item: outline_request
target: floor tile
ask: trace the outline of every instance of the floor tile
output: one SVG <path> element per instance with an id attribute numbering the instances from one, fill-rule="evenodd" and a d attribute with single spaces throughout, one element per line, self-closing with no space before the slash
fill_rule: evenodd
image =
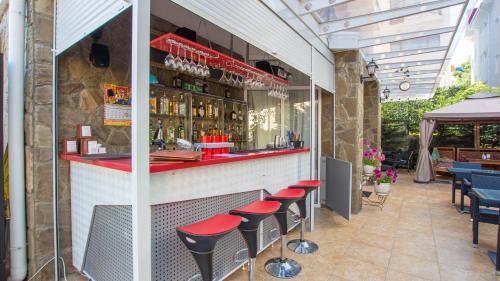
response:
<path id="1" fill-rule="evenodd" d="M 405 273 L 418 277 L 430 280 L 440 280 L 439 270 L 438 263 L 415 257 L 398 253 L 394 253 L 391 258 L 389 269 L 400 272 Z"/>
<path id="2" fill-rule="evenodd" d="M 413 177 L 401 173 L 399 181 L 394 187 L 384 209 L 365 205 L 360 213 L 352 216 L 351 222 L 325 208 L 315 209 L 316 225 L 315 232 L 306 232 L 306 238 L 319 244 L 319 250 L 311 255 L 299 255 L 286 250 L 286 256 L 294 259 L 302 265 L 302 272 L 292 280 L 307 281 L 373 281 L 383 280 L 392 281 L 430 281 L 437 280 L 450 281 L 483 281 L 500 280 L 495 277 L 495 269 L 487 255 L 487 250 L 496 249 L 497 226 L 481 224 L 479 235 L 479 248 L 472 248 L 471 224 L 469 215 L 459 213 L 451 204 L 451 189 L 449 184 L 435 183 L 421 185 L 413 183 Z M 257 258 L 255 280 L 272 281 L 281 280 L 272 277 L 265 272 L 264 265 L 268 259 L 278 256 L 280 252 L 280 243 L 275 243 L 274 247 L 263 251 Z M 226 280 L 237 281 L 247 280 L 247 272 L 239 269 Z M 288 235 L 288 239 L 298 238 L 299 230 L 295 230 Z"/>

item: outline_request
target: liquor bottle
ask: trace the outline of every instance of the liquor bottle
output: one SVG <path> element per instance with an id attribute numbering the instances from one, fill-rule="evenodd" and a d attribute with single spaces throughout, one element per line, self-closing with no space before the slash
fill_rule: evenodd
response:
<path id="1" fill-rule="evenodd" d="M 198 108 L 195 103 L 193 99 L 193 107 L 191 109 L 191 115 L 194 117 L 198 116 Z"/>
<path id="2" fill-rule="evenodd" d="M 179 114 L 179 104 L 176 99 L 176 96 L 173 96 L 172 99 L 172 115 L 174 116 L 178 116 Z"/>
<path id="3" fill-rule="evenodd" d="M 150 113 L 153 114 L 157 114 L 157 98 L 153 96 L 152 95 L 149 99 L 150 109 Z"/>
<path id="4" fill-rule="evenodd" d="M 207 103 L 207 118 L 212 118 L 213 116 L 213 109 L 210 99 Z"/>
<path id="5" fill-rule="evenodd" d="M 235 110 L 235 104 L 233 104 L 233 108 L 231 112 L 231 120 L 236 120 L 237 118 L 237 114 Z"/>
<path id="6" fill-rule="evenodd" d="M 215 136 L 219 136 L 219 133 L 218 124 L 216 123 L 213 129 L 213 131 L 212 135 Z"/>
<path id="7" fill-rule="evenodd" d="M 202 101 L 200 101 L 198 108 L 198 117 L 202 117 L 201 118 L 205 117 L 205 108 Z"/>
<path id="8" fill-rule="evenodd" d="M 193 144 L 194 142 L 198 142 L 199 134 L 196 123 L 194 121 L 193 123 L 193 127 L 192 140 Z"/>
<path id="9" fill-rule="evenodd" d="M 209 84 L 205 78 L 203 84 L 202 88 L 202 92 L 204 93 L 208 93 L 210 92 L 209 85 Z"/>
<path id="10" fill-rule="evenodd" d="M 171 119 L 170 121 L 167 128 L 167 143 L 170 144 L 175 144 L 176 140 L 175 133 L 175 127 Z"/>
<path id="11" fill-rule="evenodd" d="M 231 96 L 231 94 L 228 86 L 226 86 L 224 90 L 225 92 L 225 96 L 226 98 L 230 98 Z"/>
<path id="12" fill-rule="evenodd" d="M 243 116 L 241 108 L 239 108 L 238 113 L 238 117 L 239 121 L 243 121 Z"/>
<path id="13" fill-rule="evenodd" d="M 174 103 L 173 98 L 171 99 L 170 100 L 168 104 L 168 112 L 169 114 L 167 115 L 172 116 L 174 115 L 173 109 L 174 111 Z"/>
<path id="14" fill-rule="evenodd" d="M 181 94 L 180 96 L 179 107 L 179 115 L 183 117 L 186 115 L 186 104 L 184 99 L 184 95 Z"/>
<path id="15" fill-rule="evenodd" d="M 182 88 L 182 78 L 181 80 L 180 76 L 176 75 L 173 79 L 173 87 L 178 88 Z"/>
<path id="16" fill-rule="evenodd" d="M 153 141 L 156 141 L 163 140 L 163 127 L 162 123 L 160 119 L 158 119 L 157 122 L 157 126 L 153 136 Z"/>
<path id="17" fill-rule="evenodd" d="M 204 125 L 202 121 L 201 126 L 201 128 L 199 132 L 199 136 L 200 138 L 206 135 L 205 134 Z"/>
<path id="18" fill-rule="evenodd" d="M 183 139 L 185 139 L 185 128 L 183 122 L 181 121 L 177 130 L 178 132 L 178 138 Z"/>
<path id="19" fill-rule="evenodd" d="M 160 99 L 160 114 L 163 115 L 169 115 L 169 99 L 166 95 L 165 92 L 162 97 Z"/>
<path id="20" fill-rule="evenodd" d="M 227 133 L 226 133 L 228 136 L 228 140 L 229 142 L 233 142 L 233 135 L 232 133 L 231 128 L 232 127 L 228 126 Z"/>
<path id="21" fill-rule="evenodd" d="M 219 102 L 215 101 L 213 107 L 213 118 L 218 119 L 219 117 L 219 110 L 218 103 Z"/>

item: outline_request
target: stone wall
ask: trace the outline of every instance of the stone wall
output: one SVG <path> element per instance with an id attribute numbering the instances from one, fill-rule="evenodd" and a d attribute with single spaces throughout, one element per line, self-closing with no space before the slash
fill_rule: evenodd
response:
<path id="1" fill-rule="evenodd" d="M 52 22 L 53 14 L 52 10 L 53 0 L 29 0 L 27 14 L 28 24 L 26 57 L 27 61 L 25 81 L 25 120 L 26 182 L 28 258 L 28 275 L 30 276 L 46 262 L 53 257 L 52 199 L 52 170 L 51 111 L 52 55 L 51 51 L 52 45 Z M 61 222 L 67 225 L 69 210 L 69 205 L 62 203 L 61 208 Z M 41 276 L 43 280 L 48 279 L 54 267 L 50 265 Z M 67 241 L 62 241 L 61 249 L 67 249 L 69 245 Z M 62 251 L 65 261 L 69 261 L 69 252 Z M 68 235 L 68 228 L 62 229 L 64 237 Z M 66 194 L 68 190 L 61 190 L 61 195 Z"/>
<path id="2" fill-rule="evenodd" d="M 335 143 L 337 159 L 348 161 L 352 163 L 352 171 L 353 175 L 352 184 L 352 213 L 358 213 L 361 209 L 361 192 L 362 168 L 362 144 L 361 140 L 363 136 L 363 94 L 364 96 L 363 86 L 360 82 L 360 77 L 363 67 L 363 59 L 358 51 L 346 51 L 344 52 L 335 53 L 335 67 L 336 101 L 335 106 L 336 136 Z"/>
<path id="3" fill-rule="evenodd" d="M 333 157 L 333 123 L 334 119 L 333 112 L 333 106 L 334 98 L 333 94 L 326 93 L 322 92 L 321 99 L 321 107 L 322 105 L 321 114 L 321 156 L 326 156 Z"/>
<path id="4" fill-rule="evenodd" d="M 376 147 L 381 148 L 381 114 L 380 91 L 380 87 L 378 81 L 366 81 L 364 84 L 364 102 L 363 100 L 364 108 L 363 137 L 368 140 L 371 145 Z"/>

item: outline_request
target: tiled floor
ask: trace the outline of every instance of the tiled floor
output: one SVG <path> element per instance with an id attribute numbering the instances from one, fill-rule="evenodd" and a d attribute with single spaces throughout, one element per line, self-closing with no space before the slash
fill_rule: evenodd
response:
<path id="1" fill-rule="evenodd" d="M 480 248 L 472 248 L 471 222 L 468 215 L 458 213 L 451 205 L 451 188 L 449 184 L 436 183 L 426 185 L 414 184 L 410 175 L 402 175 L 398 183 L 393 187 L 392 192 L 383 210 L 370 206 L 363 206 L 363 210 L 349 222 L 326 209 L 318 209 L 316 215 L 316 230 L 312 233 L 307 233 L 306 237 L 318 243 L 321 249 L 313 255 L 303 255 L 293 254 L 287 250 L 286 254 L 299 262 L 302 266 L 302 272 L 294 280 L 322 281 L 331 280 L 368 280 L 413 281 L 428 280 L 459 281 L 464 280 L 477 281 L 496 280 L 494 267 L 487 255 L 487 251 L 496 249 L 497 226 L 480 224 Z M 263 268 L 265 261 L 279 254 L 279 243 L 274 248 L 270 248 L 257 256 L 257 269 L 256 280 L 278 280 L 267 275 Z M 228 280 L 246 280 L 246 271 L 238 270 Z M 288 236 L 297 237 L 298 231 Z"/>

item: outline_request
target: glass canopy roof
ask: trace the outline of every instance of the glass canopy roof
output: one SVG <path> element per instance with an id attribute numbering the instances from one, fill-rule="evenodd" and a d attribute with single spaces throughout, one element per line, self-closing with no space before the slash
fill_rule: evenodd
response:
<path id="1" fill-rule="evenodd" d="M 475 0 L 281 0 L 297 16 L 327 44 L 334 51 L 346 50 L 345 45 L 352 43 L 342 38 L 357 36 L 358 44 L 351 49 L 359 49 L 367 61 L 373 60 L 380 66 L 376 75 L 380 82 L 382 90 L 387 86 L 391 91 L 391 98 L 427 98 L 432 96 L 439 82 L 440 75 L 448 66 L 453 50 L 449 50 L 456 40 L 457 27 L 464 21 L 464 12 L 467 5 Z M 400 91 L 398 85 L 404 78 L 414 84 L 407 92 Z"/>

